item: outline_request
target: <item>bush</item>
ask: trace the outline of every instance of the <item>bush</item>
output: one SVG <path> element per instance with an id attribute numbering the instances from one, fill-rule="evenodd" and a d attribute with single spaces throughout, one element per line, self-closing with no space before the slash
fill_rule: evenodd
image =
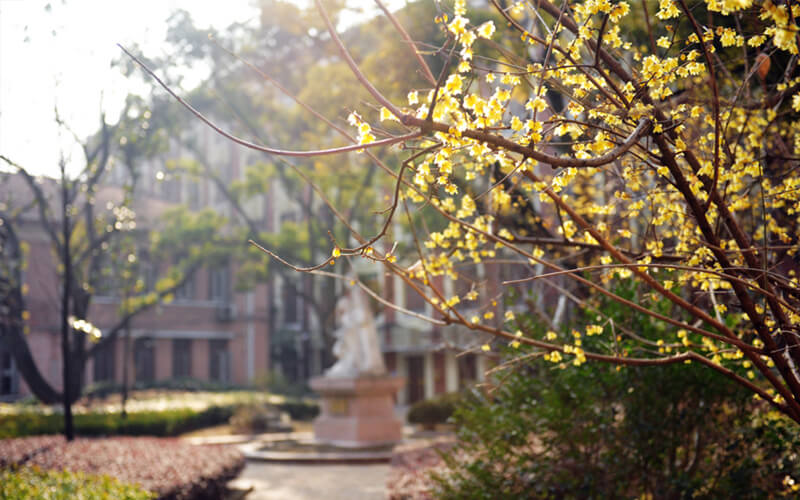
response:
<path id="1" fill-rule="evenodd" d="M 578 366 L 551 357 L 550 362 L 516 362 L 497 372 L 491 392 L 472 391 L 474 397 L 464 398 L 452 418 L 457 428 L 458 445 L 445 456 L 446 472 L 433 474 L 437 494 L 444 498 L 513 498 L 521 495 L 539 498 L 755 498 L 768 498 L 785 488 L 784 478 L 800 474 L 800 459 L 796 452 L 800 444 L 795 424 L 776 412 L 765 401 L 754 401 L 750 392 L 699 363 L 637 368 L 587 362 Z M 615 304 L 601 303 L 597 306 L 620 329 L 628 329 L 657 347 L 663 325 Z M 518 358 L 527 354 L 534 358 L 542 354 L 509 347 L 507 355 Z M 576 318 L 576 331 L 582 330 L 580 322 L 591 323 L 592 318 Z M 582 338 L 588 351 L 598 337 Z M 534 330 L 537 325 L 526 323 L 526 330 Z M 519 321 L 533 321 L 520 315 Z M 563 335 L 574 336 L 568 328 Z"/>
<path id="2" fill-rule="evenodd" d="M 240 452 L 232 447 L 191 445 L 176 439 L 127 437 L 99 439 L 77 439 L 71 442 L 56 440 L 41 448 L 41 437 L 0 441 L 0 459 L 15 466 L 37 466 L 44 470 L 65 470 L 90 474 L 107 475 L 128 483 L 138 483 L 146 490 L 154 492 L 162 499 L 214 499 L 223 497 L 226 483 L 238 475 L 244 466 L 244 459 Z M 11 455 L 22 456 L 19 451 L 34 448 L 37 452 L 25 454 L 21 460 L 15 462 Z M 100 497 L 101 498 L 127 498 L 123 496 Z M 32 441 L 34 445 L 28 445 L 27 441 Z"/>
<path id="3" fill-rule="evenodd" d="M 301 382 L 290 382 L 282 373 L 275 371 L 273 373 L 259 377 L 254 381 L 254 386 L 259 389 L 264 390 L 270 393 L 299 398 L 312 394 L 310 388 L 307 383 Z"/>
<path id="4" fill-rule="evenodd" d="M 288 413 L 293 420 L 306 421 L 312 420 L 318 416 L 320 412 L 319 404 L 315 401 L 304 399 L 287 399 L 285 401 L 275 404 L 275 407 L 281 411 Z"/>
<path id="5" fill-rule="evenodd" d="M 231 418 L 229 419 L 229 423 L 235 432 L 240 433 L 286 432 L 292 431 L 291 425 L 283 420 L 282 413 L 272 406 L 261 404 L 251 404 L 238 407 Z"/>
<path id="6" fill-rule="evenodd" d="M 121 499 L 130 500 L 149 499 L 156 496 L 136 485 L 123 483 L 105 475 L 90 475 L 79 472 L 55 471 L 44 471 L 37 468 L 24 467 L 0 470 L 0 498 L 12 500 L 33 499 L 62 500 L 70 500 L 77 498 L 88 500 L 114 500 Z"/>
<path id="7" fill-rule="evenodd" d="M 130 387 L 128 391 L 147 390 L 187 391 L 192 392 L 206 391 L 209 392 L 218 392 L 242 389 L 242 387 L 214 381 L 204 380 L 188 377 L 177 377 L 168 379 L 151 381 L 137 382 Z M 88 385 L 83 391 L 83 395 L 89 398 L 104 398 L 114 394 L 120 394 L 122 391 L 122 385 L 118 383 L 110 381 L 104 381 Z"/>
<path id="8" fill-rule="evenodd" d="M 411 423 L 420 424 L 427 427 L 431 427 L 437 424 L 443 424 L 448 422 L 454 411 L 457 403 L 461 396 L 457 393 L 447 394 L 430 399 L 423 400 L 413 404 L 408 411 L 407 420 Z"/>
<path id="9" fill-rule="evenodd" d="M 785 476 L 800 473 L 800 463 L 795 451 L 800 444 L 792 423 L 714 373 L 695 365 L 645 369 L 626 368 L 619 372 L 608 366 L 595 364 L 563 370 L 534 365 L 522 368 L 507 376 L 491 397 L 478 392 L 457 409 L 453 417 L 458 429 L 458 446 L 445 456 L 448 472 L 435 475 L 438 495 L 444 498 L 492 498 L 525 495 L 541 498 L 625 497 L 674 498 L 766 498 L 780 490 Z"/>
<path id="10" fill-rule="evenodd" d="M 234 407 L 211 407 L 201 411 L 190 409 L 179 409 L 128 413 L 124 420 L 120 413 L 103 413 L 97 412 L 73 415 L 76 434 L 84 436 L 137 435 L 172 436 L 202 428 L 226 423 L 233 413 Z M 63 432 L 63 416 L 59 414 L 43 414 L 32 412 L 23 412 L 15 415 L 4 415 L 0 421 L 0 439 L 45 434 L 58 434 Z"/>

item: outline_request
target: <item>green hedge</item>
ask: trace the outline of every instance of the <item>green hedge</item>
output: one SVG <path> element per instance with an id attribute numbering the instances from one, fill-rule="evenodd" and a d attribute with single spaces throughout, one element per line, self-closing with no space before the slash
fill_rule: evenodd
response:
<path id="1" fill-rule="evenodd" d="M 247 389 L 242 386 L 213 381 L 204 380 L 188 377 L 179 377 L 162 380 L 138 382 L 134 383 L 128 391 L 155 390 L 199 392 L 197 391 L 216 392 L 221 392 Z M 122 385 L 114 382 L 106 381 L 90 384 L 84 389 L 83 395 L 89 398 L 103 398 L 115 394 L 120 394 L 122 391 Z"/>
<path id="2" fill-rule="evenodd" d="M 454 411 L 457 404 L 461 397 L 460 393 L 445 394 L 431 399 L 423 400 L 413 404 L 410 408 L 407 415 L 407 419 L 410 423 L 426 425 L 444 424 L 448 422 Z"/>
<path id="3" fill-rule="evenodd" d="M 36 468 L 0 469 L 0 498 L 11 500 L 19 499 L 68 500 L 79 498 L 85 500 L 142 500 L 154 498 L 155 495 L 137 486 L 120 482 L 107 476 L 98 476 L 79 473 L 48 471 L 43 471 Z"/>
<path id="4" fill-rule="evenodd" d="M 288 399 L 283 402 L 273 405 L 281 411 L 288 413 L 290 417 L 294 420 L 308 421 L 314 419 L 320 412 L 319 404 L 313 401 Z"/>
<path id="5" fill-rule="evenodd" d="M 134 435 L 172 436 L 198 429 L 226 423 L 233 413 L 234 407 L 211 407 L 201 411 L 189 409 L 180 409 L 129 413 L 124 420 L 120 413 L 96 413 L 78 414 L 74 416 L 76 434 L 83 436 Z M 0 416 L 0 439 L 33 435 L 58 434 L 63 432 L 63 416 L 59 414 L 46 415 L 33 412 L 25 412 L 17 414 Z"/>

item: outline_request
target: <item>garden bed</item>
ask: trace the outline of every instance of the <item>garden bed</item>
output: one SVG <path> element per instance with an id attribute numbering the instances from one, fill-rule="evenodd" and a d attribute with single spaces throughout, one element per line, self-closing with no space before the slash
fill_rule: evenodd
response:
<path id="1" fill-rule="evenodd" d="M 444 462 L 439 454 L 440 450 L 448 450 L 453 447 L 455 443 L 452 436 L 444 436 L 431 439 L 418 441 L 410 444 L 399 446 L 395 449 L 391 461 L 391 467 L 387 481 L 388 498 L 396 500 L 412 498 L 417 499 L 432 499 L 433 482 L 428 475 L 434 471 L 445 472 Z"/>
<path id="2" fill-rule="evenodd" d="M 156 494 L 162 499 L 209 499 L 222 497 L 227 482 L 237 476 L 244 467 L 244 458 L 236 448 L 220 446 L 196 446 L 187 444 L 175 439 L 121 437 L 100 439 L 77 439 L 68 443 L 59 437 L 38 437 L 0 440 L 0 462 L 4 467 L 33 466 L 46 470 L 81 472 L 93 475 L 106 475 L 125 483 L 138 484 L 143 488 Z"/>
<path id="3" fill-rule="evenodd" d="M 108 476 L 102 476 L 66 471 L 47 471 L 36 468 L 29 468 L 25 467 L 17 469 L 0 469 L 0 499 L 28 499 L 71 500 L 78 498 L 88 500 L 111 499 L 140 500 L 147 500 L 154 498 L 153 494 L 136 485 L 124 483 Z"/>

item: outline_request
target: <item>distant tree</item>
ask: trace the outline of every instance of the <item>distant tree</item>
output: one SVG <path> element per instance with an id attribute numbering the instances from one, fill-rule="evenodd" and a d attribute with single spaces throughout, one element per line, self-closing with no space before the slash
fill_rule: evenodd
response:
<path id="1" fill-rule="evenodd" d="M 324 25 L 313 10 L 305 10 L 285 2 L 264 2 L 259 26 L 234 26 L 225 32 L 198 30 L 188 13 L 181 10 L 171 17 L 166 56 L 148 60 L 148 64 L 165 70 L 170 85 L 180 85 L 179 73 L 172 65 L 201 65 L 210 68 L 209 77 L 190 93 L 190 100 L 205 113 L 246 137 L 261 142 L 280 142 L 300 149 L 312 141 L 336 142 L 338 135 L 330 133 L 329 126 L 307 111 L 333 116 L 368 99 L 369 94 L 355 82 L 342 81 L 349 71 L 345 63 L 336 59 L 336 49 L 324 35 Z M 378 166 L 360 157 L 342 164 L 339 158 L 287 159 L 272 154 L 249 160 L 242 180 L 226 178 L 225 166 L 212 161 L 198 138 L 196 121 L 187 113 L 170 109 L 176 118 L 186 124 L 179 140 L 184 156 L 169 164 L 169 174 L 192 180 L 207 179 L 232 208 L 241 238 L 262 242 L 299 267 L 310 266 L 329 255 L 331 240 L 348 241 L 348 228 L 335 224 L 336 216 L 330 204 L 340 209 L 352 223 L 364 228 L 379 228 L 383 218 L 379 215 L 393 186 L 378 174 Z M 273 283 L 273 296 L 281 292 L 274 286 L 276 277 L 299 298 L 326 346 L 328 361 L 333 343 L 334 309 L 340 293 L 332 277 L 321 275 L 300 276 L 283 265 L 270 265 L 264 254 L 252 248 L 235 256 L 239 264 L 238 287 L 249 287 L 257 280 Z M 416 69 L 401 57 L 406 48 L 382 36 L 387 24 L 376 26 L 368 24 L 354 28 L 350 37 L 359 42 L 360 60 L 385 77 L 381 80 L 401 91 L 400 75 L 413 74 Z M 249 199 L 273 190 L 290 200 L 293 216 L 282 221 L 280 231 L 266 231 L 260 218 L 247 211 Z M 419 4 L 405 15 L 410 19 L 416 16 L 431 17 L 436 13 L 432 6 Z M 425 27 L 417 34 L 424 39 L 444 39 L 434 27 Z M 395 166 L 401 161 L 395 151 L 379 155 L 385 163 Z M 334 262 L 327 270 L 342 273 L 348 268 L 345 261 Z M 323 92 L 324 82 L 338 82 L 334 85 Z M 272 323 L 273 339 L 281 336 Z M 343 133 L 346 121 L 340 120 L 339 129 Z M 419 76 L 414 81 L 421 84 L 425 77 Z M 389 59 L 404 64 L 386 64 Z M 272 76 L 272 68 L 283 68 Z"/>
<path id="2" fill-rule="evenodd" d="M 98 349 L 115 339 L 133 317 L 170 297 L 203 263 L 221 251 L 217 233 L 224 220 L 209 212 L 193 214 L 180 207 L 167 212 L 157 227 L 137 228 L 135 210 L 138 158 L 157 151 L 162 132 L 149 127 L 150 111 L 136 106 L 130 99 L 118 124 L 110 126 L 102 119 L 99 134 L 82 143 L 86 164 L 77 175 L 68 174 L 65 161 L 60 161 L 60 179 L 35 178 L 27 169 L 4 156 L 0 157 L 11 170 L 2 174 L 7 181 L 12 177 L 22 179 L 28 194 L 5 192 L 0 219 L 3 229 L 2 289 L 3 317 L 0 339 L 11 351 L 21 374 L 35 396 L 44 403 L 53 404 L 62 401 L 65 409 L 65 434 L 72 439 L 71 404 L 80 397 L 84 382 L 85 364 Z M 24 244 L 18 237 L 23 218 L 34 222 L 47 238 L 52 248 L 59 275 L 60 313 L 63 371 L 63 390 L 59 392 L 43 377 L 31 354 L 26 335 L 29 313 L 24 306 L 28 285 L 21 281 L 21 270 L 27 265 Z M 140 283 L 129 289 L 121 305 L 118 323 L 103 333 L 88 321 L 92 299 L 101 288 L 109 288 L 107 279 L 116 260 L 136 259 L 138 249 L 146 249 L 154 260 L 171 263 L 152 291 L 145 290 Z M 129 171 L 119 199 L 105 207 L 97 207 L 96 197 L 109 187 L 106 182 L 111 168 L 114 149 L 117 144 L 122 148 L 122 166 Z M 122 291 L 113 288 L 105 291 L 115 295 Z M 123 254 L 110 253 L 114 248 L 124 250 Z M 128 245 L 116 245 L 119 240 L 128 240 Z M 135 246 L 131 247 L 134 232 Z"/>

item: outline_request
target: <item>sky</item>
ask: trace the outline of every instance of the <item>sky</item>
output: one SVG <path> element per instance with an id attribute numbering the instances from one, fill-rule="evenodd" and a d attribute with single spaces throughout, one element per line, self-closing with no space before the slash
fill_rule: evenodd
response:
<path id="1" fill-rule="evenodd" d="M 79 137 L 86 137 L 98 129 L 101 109 L 106 112 L 108 121 L 115 121 L 126 95 L 131 92 L 142 92 L 141 82 L 127 79 L 110 63 L 122 54 L 116 44 L 129 45 L 138 44 L 146 55 L 157 56 L 163 52 L 167 18 L 177 9 L 188 10 L 198 28 L 213 27 L 222 31 L 234 22 L 258 21 L 258 12 L 252 0 L 125 0 L 0 0 L 0 153 L 37 174 L 56 175 L 62 152 L 75 169 L 83 157 L 71 134 L 57 126 L 54 119 L 56 107 L 61 118 Z M 366 8 L 372 1 L 352 0 L 353 6 Z M 388 2 L 394 8 L 405 2 L 397 0 Z M 352 16 L 342 22 L 350 24 L 359 19 Z"/>

